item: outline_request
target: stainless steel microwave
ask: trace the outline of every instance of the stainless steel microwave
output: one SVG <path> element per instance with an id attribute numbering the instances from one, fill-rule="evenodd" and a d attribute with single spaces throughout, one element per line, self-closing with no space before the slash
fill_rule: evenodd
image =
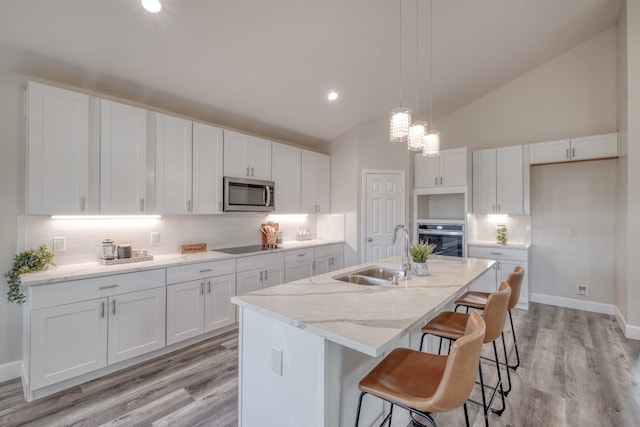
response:
<path id="1" fill-rule="evenodd" d="M 260 180 L 230 177 L 224 177 L 224 188 L 223 195 L 225 212 L 272 212 L 275 208 L 275 195 L 274 182 Z"/>

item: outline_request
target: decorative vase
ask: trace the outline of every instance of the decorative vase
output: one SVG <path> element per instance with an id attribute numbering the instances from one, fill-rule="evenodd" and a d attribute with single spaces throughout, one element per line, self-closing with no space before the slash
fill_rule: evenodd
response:
<path id="1" fill-rule="evenodd" d="M 412 273 L 416 276 L 426 276 L 428 275 L 428 271 L 427 264 L 425 263 L 413 262 L 412 265 Z"/>

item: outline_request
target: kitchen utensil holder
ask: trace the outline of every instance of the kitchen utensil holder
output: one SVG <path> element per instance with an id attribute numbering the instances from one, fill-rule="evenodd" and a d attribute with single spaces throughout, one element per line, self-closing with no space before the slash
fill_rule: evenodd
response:
<path id="1" fill-rule="evenodd" d="M 266 244 L 269 245 L 276 245 L 276 235 L 267 235 L 266 238 Z"/>

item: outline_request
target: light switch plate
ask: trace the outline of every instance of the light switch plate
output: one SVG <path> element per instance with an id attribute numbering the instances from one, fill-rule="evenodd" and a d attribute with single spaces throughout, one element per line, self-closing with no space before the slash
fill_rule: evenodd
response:
<path id="1" fill-rule="evenodd" d="M 54 236 L 52 245 L 54 253 L 55 252 L 61 252 L 66 250 L 66 241 L 65 237 L 55 237 Z"/>
<path id="2" fill-rule="evenodd" d="M 271 347 L 271 370 L 282 377 L 283 374 L 282 370 L 283 366 L 283 351 L 275 347 Z"/>
<path id="3" fill-rule="evenodd" d="M 158 232 L 152 232 L 150 238 L 151 246 L 156 246 L 160 244 L 160 233 Z"/>

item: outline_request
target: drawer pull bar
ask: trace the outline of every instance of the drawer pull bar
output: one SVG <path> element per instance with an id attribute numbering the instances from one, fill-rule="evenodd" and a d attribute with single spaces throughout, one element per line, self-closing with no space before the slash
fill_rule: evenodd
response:
<path id="1" fill-rule="evenodd" d="M 306 256 L 306 253 L 304 253 L 296 255 L 299 257 L 303 257 Z"/>
<path id="2" fill-rule="evenodd" d="M 99 287 L 99 290 L 103 290 L 108 289 L 116 288 L 120 285 L 115 284 L 117 285 L 112 285 Z"/>
<path id="3" fill-rule="evenodd" d="M 490 252 L 490 254 L 495 255 L 502 255 L 502 253 L 498 252 Z"/>
<path id="4" fill-rule="evenodd" d="M 211 281 L 209 281 L 207 282 L 208 288 L 208 293 L 211 294 Z"/>
<path id="5" fill-rule="evenodd" d="M 116 302 L 115 298 L 112 302 L 112 314 L 115 315 L 116 313 Z"/>
<path id="6" fill-rule="evenodd" d="M 101 305 L 101 318 L 105 318 L 105 302 L 102 302 Z"/>
<path id="7" fill-rule="evenodd" d="M 198 272 L 202 273 L 210 272 L 213 270 L 210 268 L 208 269 L 203 269 Z"/>

